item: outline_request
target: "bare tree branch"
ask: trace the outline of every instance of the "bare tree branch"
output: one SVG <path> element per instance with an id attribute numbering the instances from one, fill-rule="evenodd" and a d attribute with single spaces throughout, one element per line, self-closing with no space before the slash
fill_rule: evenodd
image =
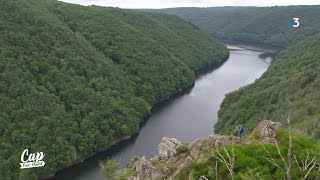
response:
<path id="1" fill-rule="evenodd" d="M 315 163 L 315 157 L 313 157 L 306 167 L 305 171 L 306 170 L 307 170 L 312 163 Z"/>
<path id="2" fill-rule="evenodd" d="M 218 180 L 218 162 L 216 160 L 216 167 L 215 165 L 216 175 L 216 180 Z"/>
<path id="3" fill-rule="evenodd" d="M 291 129 L 290 116 L 290 112 L 287 119 L 287 120 L 289 132 L 289 144 L 287 157 L 288 159 L 288 166 L 286 167 L 287 171 L 286 174 L 286 178 L 287 180 L 291 180 L 291 176 L 292 160 L 292 138 Z"/>
<path id="4" fill-rule="evenodd" d="M 265 159 L 278 168 L 279 168 L 280 171 L 285 174 L 285 173 L 282 168 L 283 167 L 281 167 L 272 159 L 270 159 L 266 157 L 264 157 Z"/>
<path id="5" fill-rule="evenodd" d="M 216 149 L 217 154 L 218 152 L 219 157 L 218 157 L 213 153 L 212 155 L 216 158 L 222 163 L 226 165 L 227 168 L 231 175 L 232 174 L 233 174 L 230 167 L 230 163 L 228 163 L 221 153 L 220 153 L 218 149 Z M 225 146 L 224 149 L 226 152 Z"/>
<path id="6" fill-rule="evenodd" d="M 230 163 L 232 160 L 227 150 L 225 149 L 227 148 L 223 148 L 223 149 L 229 160 Z"/>
<path id="7" fill-rule="evenodd" d="M 302 171 L 302 169 L 299 165 L 298 161 L 295 154 L 294 156 L 293 154 L 294 160 L 296 163 L 300 171 L 301 173 Z M 303 162 L 302 161 L 302 163 L 303 163 Z"/>
<path id="8" fill-rule="evenodd" d="M 311 166 L 305 175 L 302 179 L 303 180 L 305 180 L 308 176 L 311 171 L 316 165 L 314 162 L 313 166 Z"/>
<path id="9" fill-rule="evenodd" d="M 200 179 L 203 180 L 208 180 L 205 176 L 201 176 Z"/>
<path id="10" fill-rule="evenodd" d="M 318 175 L 316 180 L 318 180 L 318 179 L 320 176 L 320 162 L 318 165 Z"/>
<path id="11" fill-rule="evenodd" d="M 270 158 L 264 157 L 264 158 L 270 162 L 272 164 L 281 170 L 281 173 L 282 171 L 285 175 L 285 173 L 282 167 L 280 167 L 280 166 L 272 157 L 270 153 L 262 143 L 260 141 L 260 144 L 264 149 L 267 153 L 269 157 Z"/>
<path id="12" fill-rule="evenodd" d="M 290 180 L 291 178 L 291 174 L 292 158 L 292 156 L 297 165 L 300 171 L 303 175 L 302 180 L 305 180 L 309 175 L 312 170 L 317 166 L 316 159 L 313 155 L 313 157 L 310 157 L 309 151 L 307 151 L 307 156 L 305 160 L 306 161 L 301 161 L 302 166 L 300 166 L 298 161 L 296 155 L 292 154 L 292 139 L 291 128 L 290 117 L 290 113 L 287 120 L 289 131 L 289 144 L 288 153 L 287 158 L 288 156 L 288 166 L 286 174 L 286 179 Z M 318 174 L 320 174 L 320 166 L 319 169 Z M 317 178 L 318 180 L 318 177 Z"/>
<path id="13" fill-rule="evenodd" d="M 305 163 L 303 163 L 303 169 L 304 169 L 308 168 L 306 167 L 309 157 L 309 152 L 307 150 L 307 157 L 305 161 Z"/>
<path id="14" fill-rule="evenodd" d="M 230 154 L 224 146 L 223 148 L 224 154 L 226 154 L 227 158 L 227 160 L 219 151 L 217 147 L 216 150 L 216 151 L 211 153 L 212 155 L 213 156 L 223 164 L 226 166 L 230 174 L 232 180 L 234 180 L 234 167 L 235 161 L 234 144 L 234 137 L 232 143 L 231 156 Z M 216 164 L 216 172 L 218 172 L 217 167 L 217 161 Z M 214 153 L 216 152 L 218 155 L 218 156 Z M 217 178 L 217 175 L 216 176 Z"/>
<path id="15" fill-rule="evenodd" d="M 276 140 L 276 145 L 278 153 L 282 160 L 284 164 L 286 169 L 288 168 L 288 166 L 286 162 L 285 161 L 284 157 L 282 155 L 278 144 Z"/>

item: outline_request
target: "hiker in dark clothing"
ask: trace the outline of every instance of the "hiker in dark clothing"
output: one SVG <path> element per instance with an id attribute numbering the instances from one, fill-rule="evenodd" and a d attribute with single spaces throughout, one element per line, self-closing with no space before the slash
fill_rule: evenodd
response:
<path id="1" fill-rule="evenodd" d="M 239 133 L 240 143 L 242 139 L 242 135 L 244 131 L 244 127 L 243 129 L 242 125 L 239 125 Z"/>

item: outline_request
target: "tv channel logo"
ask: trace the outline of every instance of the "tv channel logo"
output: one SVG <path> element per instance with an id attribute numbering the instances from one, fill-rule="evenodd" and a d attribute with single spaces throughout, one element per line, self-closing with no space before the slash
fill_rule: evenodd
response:
<path id="1" fill-rule="evenodd" d="M 293 18 L 293 21 L 289 21 L 288 24 L 289 28 L 290 27 L 298 28 L 300 25 L 299 18 Z"/>

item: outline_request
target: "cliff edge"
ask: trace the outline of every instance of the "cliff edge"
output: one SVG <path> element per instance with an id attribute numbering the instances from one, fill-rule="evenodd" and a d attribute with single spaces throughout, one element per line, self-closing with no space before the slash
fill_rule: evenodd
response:
<path id="1" fill-rule="evenodd" d="M 234 144 L 240 144 L 244 146 L 249 145 L 254 141 L 258 141 L 262 143 L 273 143 L 277 142 L 276 135 L 276 131 L 283 127 L 281 123 L 273 122 L 269 120 L 264 120 L 256 127 L 250 137 L 244 138 L 241 142 L 240 137 L 216 135 L 211 135 L 207 138 L 197 139 L 195 141 L 188 143 L 183 143 L 174 138 L 164 137 L 158 146 L 158 155 L 148 160 L 145 156 L 141 157 L 135 157 L 130 161 L 125 169 L 121 170 L 123 172 L 127 171 L 134 172 L 132 176 L 127 177 L 128 180 L 144 180 L 149 179 L 153 180 L 164 179 L 182 179 L 177 176 L 182 172 L 187 170 L 193 162 L 201 162 L 205 160 L 205 155 L 218 148 Z M 187 179 L 193 179 L 191 172 Z"/>

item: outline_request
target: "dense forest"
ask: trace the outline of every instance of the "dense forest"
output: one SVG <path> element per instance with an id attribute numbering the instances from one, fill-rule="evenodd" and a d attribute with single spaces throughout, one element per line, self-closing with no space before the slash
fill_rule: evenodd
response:
<path id="1" fill-rule="evenodd" d="M 292 179 L 298 179 L 305 175 L 300 171 L 298 159 L 304 159 L 306 163 L 309 159 L 309 153 L 317 159 L 319 158 L 320 120 L 320 33 L 320 6 L 290 6 L 286 7 L 225 7 L 203 8 L 178 8 L 159 10 L 145 10 L 178 15 L 193 23 L 209 33 L 213 37 L 227 41 L 233 41 L 263 43 L 280 45 L 288 48 L 277 56 L 267 71 L 254 83 L 226 95 L 218 115 L 219 119 L 213 130 L 218 134 L 230 134 L 234 128 L 240 124 L 245 128 L 245 134 L 251 139 L 255 139 L 254 135 L 250 136 L 250 132 L 260 121 L 268 119 L 286 124 L 286 119 L 290 116 L 293 131 L 297 136 L 293 136 L 293 148 L 292 153 L 299 155 L 291 171 Z M 227 151 L 234 153 L 235 157 L 234 175 L 236 179 L 283 179 L 286 174 L 282 172 L 281 167 L 277 167 L 272 163 L 284 165 L 286 156 L 279 156 L 279 152 L 288 152 L 288 131 L 277 131 L 279 150 L 272 144 L 262 146 L 259 142 L 243 145 L 235 145 L 234 149 L 230 146 L 216 150 L 214 154 L 204 154 L 204 161 L 193 161 L 189 167 L 178 175 L 178 179 L 188 179 L 191 173 L 194 179 L 200 179 L 204 176 L 209 179 L 230 179 L 228 167 L 216 164 L 220 163 L 217 152 L 223 153 Z M 288 23 L 294 17 L 300 17 L 300 28 L 289 27 Z M 307 179 L 319 179 L 319 170 L 312 171 Z M 263 156 L 268 150 L 268 155 L 274 157 L 273 162 L 268 162 L 267 155 Z M 231 159 L 229 155 L 225 155 L 226 160 Z"/>
<path id="2" fill-rule="evenodd" d="M 237 125 L 242 124 L 249 130 L 256 126 L 258 122 L 264 119 L 269 119 L 281 122 L 285 120 L 288 113 L 292 113 L 294 128 L 297 133 L 310 135 L 320 139 L 319 99 L 320 75 L 320 64 L 319 60 L 320 56 L 320 29 L 320 6 L 290 6 L 276 7 L 224 7 L 202 8 L 178 8 L 158 10 L 150 10 L 160 12 L 179 15 L 197 25 L 206 31 L 211 35 L 222 40 L 230 40 L 244 42 L 257 42 L 275 44 L 289 47 L 278 56 L 263 76 L 253 84 L 227 95 L 222 104 L 220 109 L 218 122 L 215 126 L 215 133 L 227 134 Z M 300 27 L 296 28 L 289 27 L 287 24 L 294 17 L 300 17 Z"/>
<path id="3" fill-rule="evenodd" d="M 320 35 L 316 35 L 307 40 L 289 48 L 280 54 L 261 78 L 254 83 L 227 95 L 222 104 L 219 113 L 219 120 L 215 127 L 215 133 L 226 133 L 232 129 L 235 125 L 242 124 L 250 131 L 260 120 L 267 119 L 271 119 L 275 121 L 283 122 L 291 112 L 293 126 L 297 134 L 306 134 L 320 139 L 320 103 L 320 51 Z"/>
<path id="4" fill-rule="evenodd" d="M 0 160 L 0 179 L 36 179 L 50 176 L 58 170 L 82 160 L 99 151 L 104 150 L 113 144 L 138 132 L 140 124 L 149 113 L 151 107 L 156 103 L 169 97 L 194 83 L 195 73 L 201 69 L 221 64 L 229 55 L 227 48 L 214 40 L 198 28 L 176 16 L 155 14 L 94 6 L 86 7 L 64 3 L 52 0 L 0 0 Z M 24 170 L 19 170 L 20 155 L 25 148 L 32 152 L 44 152 L 46 165 L 42 168 L 35 168 Z"/>
<path id="5" fill-rule="evenodd" d="M 155 10 L 147 10 L 149 11 L 165 13 L 178 15 L 198 26 L 214 37 L 223 40 L 247 42 L 254 42 L 274 44 L 285 46 L 289 46 L 298 42 L 319 32 L 320 26 L 320 6 L 276 6 L 272 7 L 223 7 L 201 8 L 178 8 Z M 300 26 L 297 28 L 289 27 L 287 23 L 294 20 L 291 18 L 299 18 Z"/>

